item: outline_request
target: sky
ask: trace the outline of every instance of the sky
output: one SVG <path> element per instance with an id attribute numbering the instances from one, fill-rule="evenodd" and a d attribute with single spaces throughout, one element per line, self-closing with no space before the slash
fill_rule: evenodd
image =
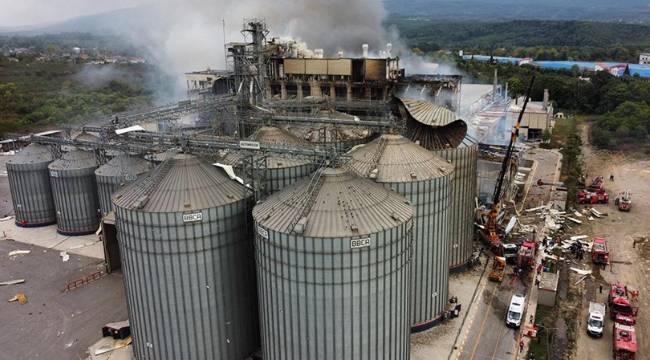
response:
<path id="1" fill-rule="evenodd" d="M 89 15 L 138 5 L 144 2 L 140 0 L 111 0 L 107 1 L 103 0 L 0 0 L 0 27 L 5 27 L 24 26 L 42 24 L 53 23 L 85 15 Z"/>

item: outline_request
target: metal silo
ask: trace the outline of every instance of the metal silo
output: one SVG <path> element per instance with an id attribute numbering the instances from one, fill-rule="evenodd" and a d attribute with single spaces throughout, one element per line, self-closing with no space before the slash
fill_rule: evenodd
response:
<path id="1" fill-rule="evenodd" d="M 191 155 L 179 154 L 165 162 L 145 176 L 117 191 L 112 198 L 115 211 L 130 322 L 134 340 L 134 354 L 136 359 L 243 359 L 259 349 L 259 334 L 250 210 L 251 195 L 247 188 L 232 180 L 220 169 Z"/>
<path id="2" fill-rule="evenodd" d="M 453 230 L 450 235 L 451 242 L 449 263 L 451 271 L 463 271 L 472 255 L 474 234 L 475 199 L 477 195 L 477 188 L 478 142 L 469 136 L 466 136 L 462 143 L 456 148 L 433 151 L 437 155 L 451 162 L 455 167 L 453 183 L 452 207 L 450 219 L 450 225 Z"/>
<path id="3" fill-rule="evenodd" d="M 405 198 L 379 185 L 341 169 L 328 168 L 317 171 L 313 177 L 299 182 L 271 196 L 254 208 L 253 214 L 256 224 L 256 252 L 263 355 L 264 360 L 333 359 L 387 359 L 396 360 L 409 358 L 409 282 L 413 209 Z"/>
<path id="4" fill-rule="evenodd" d="M 370 129 L 359 126 L 339 126 L 327 124 L 319 124 L 311 126 L 297 125 L 286 126 L 286 129 L 291 132 L 315 145 L 327 148 L 334 148 L 338 152 L 343 154 L 355 146 L 367 143 L 373 139 L 375 135 Z"/>
<path id="5" fill-rule="evenodd" d="M 413 249 L 410 286 L 411 300 L 410 307 L 410 322 L 412 331 L 421 331 L 429 328 L 441 320 L 447 304 L 449 272 L 449 223 L 454 165 L 405 138 L 398 135 L 384 135 L 366 145 L 356 148 L 348 154 L 350 158 L 349 167 L 360 176 L 367 177 L 406 197 L 414 208 Z"/>
<path id="6" fill-rule="evenodd" d="M 401 98 L 399 109 L 406 122 L 408 138 L 414 141 L 452 163 L 455 168 L 454 174 L 451 216 L 450 249 L 449 265 L 452 271 L 457 270 L 463 270 L 470 259 L 473 251 L 475 198 L 477 194 L 477 182 L 478 142 L 467 135 L 467 125 L 448 109 L 426 101 Z"/>
<path id="7" fill-rule="evenodd" d="M 248 184 L 257 182 L 255 187 L 264 195 L 272 194 L 312 174 L 316 166 L 313 159 L 289 154 L 274 155 L 257 155 L 247 156 L 240 152 L 232 152 L 225 156 L 223 163 L 233 166 L 240 177 L 245 178 Z M 268 146 L 300 148 L 308 148 L 312 145 L 290 133 L 279 128 L 266 126 L 258 129 L 247 140 L 256 141 Z"/>
<path id="8" fill-rule="evenodd" d="M 50 225 L 56 223 L 56 216 L 49 176 L 48 165 L 55 159 L 47 146 L 36 144 L 30 144 L 6 162 L 6 166 L 9 183 L 14 209 L 16 225 L 24 227 L 32 227 Z"/>
<path id="9" fill-rule="evenodd" d="M 64 154 L 62 158 L 49 165 L 50 182 L 56 210 L 57 224 L 57 230 L 60 234 L 72 236 L 90 234 L 95 232 L 99 226 L 99 206 L 97 194 L 97 189 L 94 172 L 98 166 L 94 153 L 75 150 Z"/>
<path id="10" fill-rule="evenodd" d="M 119 155 L 97 169 L 95 172 L 101 215 L 105 215 L 112 211 L 112 202 L 111 197 L 114 192 L 125 185 L 134 181 L 139 177 L 151 170 L 151 163 L 143 159 L 126 155 Z"/>

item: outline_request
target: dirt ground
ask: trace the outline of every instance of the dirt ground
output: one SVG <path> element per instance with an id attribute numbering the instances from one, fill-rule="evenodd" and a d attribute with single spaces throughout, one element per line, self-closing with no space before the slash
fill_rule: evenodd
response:
<path id="1" fill-rule="evenodd" d="M 639 350 L 636 359 L 650 359 L 650 306 L 650 243 L 640 244 L 633 248 L 633 237 L 650 235 L 650 168 L 650 159 L 640 159 L 622 154 L 596 151 L 588 146 L 583 148 L 586 171 L 589 179 L 600 175 L 609 178 L 610 173 L 614 175 L 616 181 L 607 180 L 606 190 L 610 196 L 610 206 L 599 206 L 599 211 L 606 211 L 610 214 L 602 219 L 591 221 L 580 229 L 584 235 L 605 237 L 608 242 L 612 264 L 604 270 L 594 269 L 594 277 L 584 284 L 582 315 L 579 319 L 577 352 L 574 358 L 578 359 L 603 360 L 612 358 L 612 322 L 607 320 L 604 337 L 600 339 L 592 339 L 586 333 L 586 320 L 589 301 L 605 302 L 607 297 L 607 284 L 620 281 L 632 288 L 640 291 L 638 305 L 640 309 L 636 327 Z M 632 211 L 628 213 L 620 212 L 615 208 L 613 200 L 618 192 L 628 189 L 633 193 Z M 603 294 L 599 288 L 599 284 L 603 284 Z"/>

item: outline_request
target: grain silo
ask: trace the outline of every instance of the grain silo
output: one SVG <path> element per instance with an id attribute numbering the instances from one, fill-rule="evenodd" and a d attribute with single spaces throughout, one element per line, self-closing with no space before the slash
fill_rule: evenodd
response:
<path id="1" fill-rule="evenodd" d="M 73 150 L 64 154 L 62 158 L 49 165 L 50 182 L 56 210 L 57 224 L 57 230 L 60 234 L 72 236 L 90 234 L 95 232 L 99 226 L 99 206 L 97 194 L 97 189 L 94 172 L 98 166 L 94 153 L 77 150 Z"/>
<path id="2" fill-rule="evenodd" d="M 303 180 L 273 195 L 255 207 L 252 213 L 256 223 L 256 251 L 262 339 L 262 357 L 266 360 L 319 359 L 387 359 L 396 360 L 409 358 L 409 282 L 413 209 L 405 198 L 381 186 L 342 169 L 327 168 L 316 172 L 312 178 Z"/>
<path id="3" fill-rule="evenodd" d="M 213 165 L 190 155 L 179 154 L 166 161 L 147 175 L 117 191 L 113 197 L 131 329 L 134 341 L 135 359 L 243 359 L 259 349 L 259 331 L 257 310 L 253 244 L 250 211 L 251 194 L 245 187 L 234 181 Z"/>
<path id="4" fill-rule="evenodd" d="M 421 331 L 429 328 L 442 319 L 447 304 L 449 272 L 449 223 L 454 165 L 399 135 L 383 135 L 365 146 L 358 147 L 349 153 L 350 158 L 349 167 L 360 176 L 368 177 L 390 189 L 406 197 L 414 208 L 413 247 L 410 288 L 411 296 L 410 324 L 413 331 Z"/>
<path id="5" fill-rule="evenodd" d="M 233 166 L 238 175 L 245 179 L 247 183 L 255 183 L 257 189 L 263 194 L 267 195 L 279 191 L 301 179 L 312 174 L 316 166 L 312 158 L 288 154 L 275 154 L 261 155 L 257 154 L 248 156 L 241 152 L 230 152 L 223 160 L 224 164 Z M 314 146 L 286 131 L 275 127 L 264 126 L 255 131 L 248 139 L 248 141 L 255 141 L 268 146 L 272 146 L 305 149 L 311 148 Z"/>
<path id="6" fill-rule="evenodd" d="M 306 140 L 313 144 L 324 148 L 333 149 L 340 153 L 344 153 L 355 146 L 366 143 L 372 140 L 375 134 L 369 129 L 361 126 L 342 126 L 327 124 L 316 124 L 311 126 L 297 125 L 286 126 L 285 128 L 297 136 Z"/>
<path id="7" fill-rule="evenodd" d="M 150 162 L 137 157 L 125 155 L 119 155 L 100 167 L 95 171 L 101 216 L 105 215 L 112 211 L 112 204 L 111 197 L 114 192 L 125 185 L 134 181 L 139 177 L 150 171 L 152 166 Z"/>
<path id="8" fill-rule="evenodd" d="M 451 229 L 455 229 L 450 235 L 451 244 L 449 265 L 452 272 L 464 270 L 473 253 L 475 202 L 477 191 L 478 142 L 467 135 L 460 145 L 456 148 L 437 150 L 434 153 L 454 164 L 454 171 L 451 215 L 450 222 Z"/>
<path id="9" fill-rule="evenodd" d="M 451 210 L 450 255 L 449 264 L 452 271 L 463 270 L 471 257 L 473 251 L 475 199 L 477 195 L 477 181 L 478 143 L 474 139 L 467 135 L 467 126 L 465 122 L 457 119 L 453 112 L 440 106 L 421 100 L 400 99 L 400 111 L 406 120 L 408 137 L 422 146 L 433 151 L 439 156 L 451 162 L 455 167 L 453 183 L 452 206 Z"/>
<path id="10" fill-rule="evenodd" d="M 14 210 L 16 226 L 31 227 L 50 225 L 56 223 L 56 215 L 49 176 L 48 165 L 55 159 L 47 146 L 33 143 L 24 148 L 6 162 L 7 173 Z"/>

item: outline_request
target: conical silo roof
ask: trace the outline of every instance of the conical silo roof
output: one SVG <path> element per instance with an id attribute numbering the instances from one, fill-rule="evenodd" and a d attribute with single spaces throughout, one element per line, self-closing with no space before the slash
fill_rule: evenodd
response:
<path id="1" fill-rule="evenodd" d="M 257 141 L 267 145 L 290 146 L 310 147 L 310 144 L 285 130 L 275 127 L 265 126 L 256 130 L 248 139 L 252 141 Z"/>
<path id="2" fill-rule="evenodd" d="M 96 142 L 101 141 L 99 137 L 91 133 L 84 131 L 82 131 L 82 132 L 75 136 L 73 140 L 79 141 Z"/>
<path id="3" fill-rule="evenodd" d="M 117 192 L 113 197 L 114 205 L 118 207 L 145 212 L 180 212 L 213 208 L 240 201 L 249 196 L 249 191 L 244 187 L 231 179 L 218 168 L 192 155 L 178 154 L 166 161 L 148 175 Z"/>
<path id="4" fill-rule="evenodd" d="M 75 170 L 86 169 L 90 168 L 97 167 L 97 161 L 94 153 L 85 151 L 78 150 L 74 150 L 63 154 L 62 158 L 54 162 L 49 165 L 50 170 Z"/>
<path id="5" fill-rule="evenodd" d="M 306 179 L 272 196 L 254 208 L 253 215 L 258 224 L 270 230 L 287 233 L 296 232 L 308 237 L 345 237 L 371 234 L 393 228 L 410 220 L 413 215 L 413 210 L 405 198 L 375 183 L 339 168 L 325 168 L 311 180 Z"/>
<path id="6" fill-rule="evenodd" d="M 437 127 L 440 127 L 448 125 L 458 119 L 454 113 L 454 112 L 442 106 L 427 101 L 403 98 L 399 98 L 399 99 L 413 118 L 425 125 Z"/>
<path id="7" fill-rule="evenodd" d="M 48 146 L 32 143 L 21 150 L 9 159 L 7 163 L 19 165 L 20 164 L 27 164 L 48 163 L 53 161 L 54 159 L 53 155 Z"/>
<path id="8" fill-rule="evenodd" d="M 352 171 L 363 177 L 369 177 L 381 183 L 413 182 L 429 180 L 447 176 L 453 172 L 454 166 L 426 149 L 399 135 L 386 134 L 367 144 L 353 149 L 349 154 L 351 158 L 349 165 Z"/>
<path id="9" fill-rule="evenodd" d="M 262 144 L 268 146 L 272 146 L 296 148 L 308 148 L 313 146 L 305 140 L 301 139 L 285 130 L 275 127 L 264 126 L 256 130 L 247 140 L 260 142 Z M 305 165 L 311 163 L 311 160 L 296 156 L 288 155 L 278 155 L 274 154 L 266 156 L 265 167 L 269 169 L 277 169 L 293 167 Z M 223 158 L 223 163 L 229 165 L 236 166 L 240 166 L 245 157 L 242 152 L 232 151 Z"/>
<path id="10" fill-rule="evenodd" d="M 125 155 L 119 155 L 97 169 L 95 173 L 99 176 L 111 177 L 134 176 L 134 177 L 148 172 L 151 168 L 151 163 L 143 159 L 136 157 Z"/>

